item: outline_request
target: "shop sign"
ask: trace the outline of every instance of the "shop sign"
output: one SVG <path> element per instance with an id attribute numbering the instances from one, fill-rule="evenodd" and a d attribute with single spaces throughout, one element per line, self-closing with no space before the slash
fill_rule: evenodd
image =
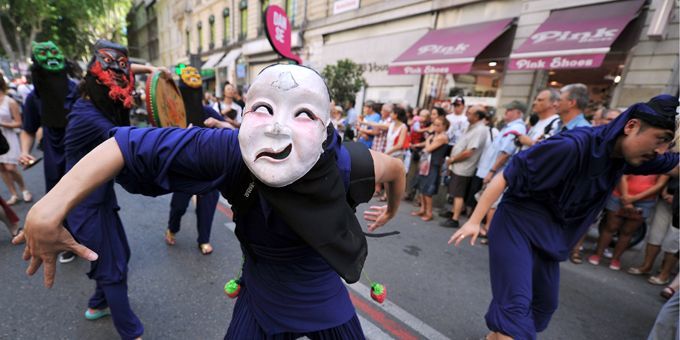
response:
<path id="1" fill-rule="evenodd" d="M 601 27 L 593 30 L 574 32 L 568 30 L 564 31 L 560 31 L 556 30 L 552 31 L 544 31 L 533 34 L 530 38 L 533 42 L 534 45 L 546 42 L 560 42 L 567 41 L 579 43 L 608 42 L 614 41 L 617 37 L 620 30 L 616 28 Z"/>
<path id="2" fill-rule="evenodd" d="M 388 72 L 390 75 L 411 75 L 434 74 L 460 74 L 469 73 L 473 63 L 459 63 L 457 64 L 443 64 L 421 65 L 397 66 L 390 66 Z"/>
<path id="3" fill-rule="evenodd" d="M 372 63 L 360 63 L 359 65 L 362 71 L 363 72 L 367 72 L 371 73 L 376 72 L 383 72 L 388 70 L 388 65 L 386 64 L 378 64 L 374 62 L 370 62 Z"/>
<path id="4" fill-rule="evenodd" d="M 520 58 L 512 59 L 509 66 L 509 70 L 534 70 L 557 69 L 581 69 L 596 68 L 600 66 L 604 60 L 605 54 L 596 54 L 592 55 L 581 55 L 561 56 L 547 57 L 525 58 Z"/>
<path id="5" fill-rule="evenodd" d="M 360 2 L 359 0 L 335 0 L 333 6 L 333 14 L 338 14 L 349 11 L 354 10 L 359 8 Z"/>
<path id="6" fill-rule="evenodd" d="M 265 14 L 265 25 L 267 38 L 275 52 L 287 59 L 292 60 L 299 64 L 303 63 L 300 57 L 291 51 L 291 35 L 292 29 L 284 9 L 276 5 L 271 5 L 267 7 Z"/>
<path id="7" fill-rule="evenodd" d="M 426 45 L 419 47 L 417 52 L 419 56 L 425 54 L 437 55 L 444 56 L 454 55 L 458 55 L 462 54 L 466 52 L 470 45 L 465 43 L 459 43 L 456 45 L 444 45 L 432 44 Z"/>

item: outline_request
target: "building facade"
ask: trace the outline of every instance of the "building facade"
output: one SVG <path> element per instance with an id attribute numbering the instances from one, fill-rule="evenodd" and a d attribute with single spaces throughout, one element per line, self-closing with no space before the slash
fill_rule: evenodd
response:
<path id="1" fill-rule="evenodd" d="M 265 66 L 282 60 L 271 48 L 263 32 L 263 9 L 270 4 L 281 6 L 286 10 L 293 29 L 292 51 L 301 56 L 304 64 L 318 70 L 341 59 L 350 59 L 363 66 L 367 86 L 359 94 L 358 101 L 371 100 L 407 103 L 413 106 L 428 106 L 461 94 L 470 102 L 498 106 L 513 100 L 530 102 L 541 87 L 559 87 L 570 82 L 582 82 L 589 86 L 593 103 L 617 107 L 624 107 L 659 93 L 678 94 L 678 2 L 671 0 L 577 0 L 571 1 L 549 0 L 439 0 L 435 1 L 409 0 L 159 0 L 154 2 L 159 44 L 159 64 L 170 68 L 182 62 L 202 68 L 210 89 L 221 95 L 221 85 L 226 81 L 246 87 Z M 544 51 L 544 58 L 555 56 L 567 61 L 578 52 L 597 56 L 596 66 L 566 65 L 518 68 L 517 59 L 537 60 L 537 52 L 522 53 L 530 42 L 539 42 L 552 34 L 541 31 L 559 18 L 572 16 L 608 26 L 608 9 L 622 5 L 627 12 L 610 42 L 599 48 Z M 430 60 L 406 60 L 410 49 L 432 53 Z M 448 47 L 445 42 L 430 43 L 424 47 L 417 44 L 450 34 L 450 41 L 460 41 Z M 591 33 L 572 30 L 553 40 L 568 40 L 569 36 L 578 38 Z M 615 31 L 609 29 L 598 32 L 609 34 Z M 597 26 L 592 33 L 597 38 Z"/>

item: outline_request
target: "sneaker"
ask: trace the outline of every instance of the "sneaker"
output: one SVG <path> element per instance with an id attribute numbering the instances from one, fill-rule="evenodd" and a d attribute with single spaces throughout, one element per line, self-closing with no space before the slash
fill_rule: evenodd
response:
<path id="1" fill-rule="evenodd" d="M 588 262 L 593 265 L 599 265 L 601 257 L 597 255 L 592 255 L 588 257 Z"/>
<path id="2" fill-rule="evenodd" d="M 110 312 L 108 308 L 102 309 L 96 309 L 88 308 L 85 313 L 84 315 L 87 320 L 96 320 L 106 316 L 110 315 Z"/>
<path id="3" fill-rule="evenodd" d="M 448 228 L 458 228 L 459 226 L 459 221 L 454 220 L 450 219 L 447 219 L 439 224 L 440 226 Z"/>
<path id="4" fill-rule="evenodd" d="M 65 251 L 65 252 L 60 253 L 59 258 L 59 262 L 62 263 L 67 263 L 71 262 L 75 259 L 75 255 L 74 253 L 69 251 Z"/>
<path id="5" fill-rule="evenodd" d="M 609 267 L 611 270 L 615 270 L 617 271 L 621 269 L 621 267 L 620 260 L 612 260 L 609 266 Z"/>
<path id="6" fill-rule="evenodd" d="M 603 256 L 606 258 L 611 259 L 613 256 L 613 252 L 610 248 L 606 248 L 603 253 Z"/>
<path id="7" fill-rule="evenodd" d="M 443 218 L 450 219 L 452 218 L 453 214 L 451 211 L 442 211 L 438 213 L 438 216 Z"/>

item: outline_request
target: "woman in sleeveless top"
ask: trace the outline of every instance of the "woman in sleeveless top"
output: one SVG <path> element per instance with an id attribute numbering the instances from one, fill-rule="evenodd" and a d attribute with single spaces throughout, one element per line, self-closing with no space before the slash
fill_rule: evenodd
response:
<path id="1" fill-rule="evenodd" d="M 405 123 L 407 118 L 405 110 L 400 107 L 395 107 L 391 115 L 392 122 L 390 123 L 387 134 L 387 143 L 386 154 L 399 159 L 403 161 L 404 149 L 404 144 L 406 140 L 408 128 Z"/>
<path id="2" fill-rule="evenodd" d="M 419 211 L 413 211 L 410 215 L 417 216 L 421 216 L 422 221 L 429 221 L 433 219 L 432 210 L 432 198 L 437 192 L 440 180 L 440 170 L 446 156 L 447 146 L 449 141 L 446 132 L 449 127 L 449 122 L 445 117 L 441 116 L 435 119 L 432 124 L 434 134 L 428 137 L 425 143 L 424 152 L 429 153 L 430 157 L 429 171 L 425 174 L 418 174 L 419 178 L 421 194 L 421 202 Z M 425 161 L 421 159 L 421 162 Z"/>
<path id="3" fill-rule="evenodd" d="M 0 131 L 9 144 L 9 151 L 0 156 L 0 174 L 12 197 L 6 203 L 10 205 L 17 203 L 18 197 L 18 193 L 14 186 L 15 182 L 22 192 L 22 197 L 24 201 L 29 202 L 32 200 L 32 194 L 26 189 L 22 174 L 17 170 L 18 159 L 20 155 L 20 147 L 18 134 L 13 130 L 22 126 L 22 121 L 19 107 L 17 103 L 6 95 L 7 89 L 7 85 L 4 80 L 0 76 Z"/>

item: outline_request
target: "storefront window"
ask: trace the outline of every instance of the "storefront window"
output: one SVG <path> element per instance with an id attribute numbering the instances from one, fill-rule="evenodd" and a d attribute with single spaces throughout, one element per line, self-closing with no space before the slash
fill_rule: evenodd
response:
<path id="1" fill-rule="evenodd" d="M 230 37 L 230 29 L 231 25 L 230 20 L 230 12 L 229 8 L 225 8 L 223 11 L 223 46 L 225 46 L 229 43 Z"/>
<path id="2" fill-rule="evenodd" d="M 248 17 L 248 11 L 247 7 L 248 5 L 246 0 L 241 0 L 240 5 L 240 30 L 239 39 L 242 40 L 246 38 L 247 37 Z"/>
<path id="3" fill-rule="evenodd" d="M 497 107 L 499 93 L 498 91 L 504 70 L 502 61 L 480 59 L 474 62 L 471 72 L 464 74 L 432 74 L 423 76 L 422 90 L 419 102 L 425 107 L 429 107 L 444 102 L 450 102 L 451 98 L 457 96 L 461 96 L 465 97 L 466 105 L 482 105 L 492 107 Z"/>

